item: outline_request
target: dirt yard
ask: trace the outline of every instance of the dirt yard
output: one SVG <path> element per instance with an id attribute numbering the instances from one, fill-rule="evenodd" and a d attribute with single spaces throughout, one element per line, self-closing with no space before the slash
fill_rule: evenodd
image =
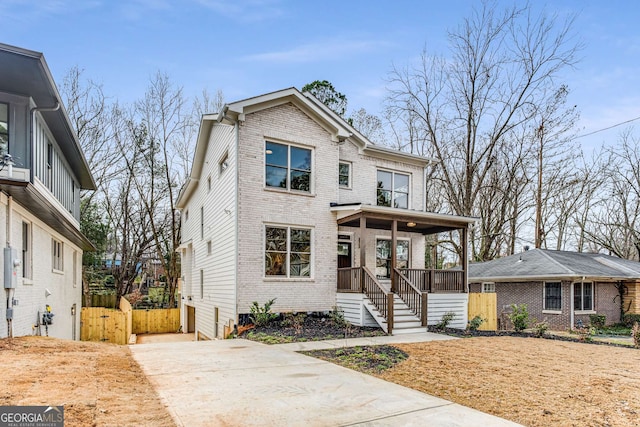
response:
<path id="1" fill-rule="evenodd" d="M 529 426 L 640 426 L 640 350 L 542 339 L 509 337 L 478 337 L 451 341 L 438 341 L 416 344 L 400 344 L 395 346 L 409 354 L 409 358 L 396 366 L 375 376 Z"/>
<path id="2" fill-rule="evenodd" d="M 0 369 L 2 376 L 0 383 L 0 405 L 64 405 L 65 426 L 120 426 L 129 425 L 174 426 L 172 419 L 140 368 L 131 356 L 128 347 L 96 343 L 70 341 L 41 337 L 25 337 L 10 340 L 6 339 L 0 340 Z"/>

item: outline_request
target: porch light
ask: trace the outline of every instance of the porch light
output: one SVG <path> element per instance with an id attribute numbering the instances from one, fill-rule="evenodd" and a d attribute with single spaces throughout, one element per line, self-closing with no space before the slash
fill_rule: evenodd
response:
<path id="1" fill-rule="evenodd" d="M 409 227 L 415 227 L 416 225 L 416 223 L 414 222 L 408 222 L 407 225 Z"/>

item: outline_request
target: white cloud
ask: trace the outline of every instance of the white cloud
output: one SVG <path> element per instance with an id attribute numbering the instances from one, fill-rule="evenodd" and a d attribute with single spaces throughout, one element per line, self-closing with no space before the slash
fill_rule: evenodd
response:
<path id="1" fill-rule="evenodd" d="M 194 0 L 199 4 L 211 10 L 216 13 L 235 21 L 244 22 L 256 22 L 270 20 L 278 18 L 285 14 L 285 10 L 281 5 L 281 0 L 238 0 L 234 1 L 220 0 Z"/>
<path id="2" fill-rule="evenodd" d="M 297 63 L 314 62 L 338 59 L 350 55 L 373 52 L 387 46 L 387 43 L 378 41 L 354 40 L 350 41 L 342 39 L 336 39 L 313 43 L 306 44 L 286 50 L 267 52 L 245 56 L 242 59 L 246 61 L 269 62 L 288 63 Z"/>

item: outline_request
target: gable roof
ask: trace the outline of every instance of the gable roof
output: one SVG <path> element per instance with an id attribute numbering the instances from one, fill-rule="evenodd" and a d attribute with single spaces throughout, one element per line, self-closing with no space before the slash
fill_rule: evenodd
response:
<path id="1" fill-rule="evenodd" d="M 584 253 L 538 249 L 535 249 L 486 262 L 469 264 L 469 282 L 494 281 L 502 282 L 511 281 L 522 281 L 556 279 L 564 279 L 569 280 L 586 278 L 591 279 L 609 279 L 613 280 L 640 279 L 640 263 L 607 255 L 595 253 Z"/>
<path id="2" fill-rule="evenodd" d="M 356 145 L 363 154 L 380 157 L 425 167 L 436 160 L 418 155 L 407 153 L 376 145 L 354 128 L 346 121 L 308 92 L 303 93 L 292 87 L 226 104 L 218 114 L 209 114 L 202 117 L 195 150 L 190 176 L 178 195 L 176 206 L 180 209 L 184 208 L 193 191 L 197 186 L 202 169 L 210 132 L 212 127 L 219 123 L 230 125 L 244 121 L 247 114 L 289 103 L 294 105 L 314 120 L 330 134 L 333 141 L 340 143 L 348 141 Z"/>
<path id="3" fill-rule="evenodd" d="M 40 113 L 47 124 L 71 168 L 78 180 L 81 188 L 92 190 L 96 189 L 95 183 L 75 132 L 64 108 L 56 86 L 50 71 L 42 53 L 28 50 L 0 43 L 0 91 L 22 96 L 29 97 L 34 101 L 36 108 L 44 108 Z"/>

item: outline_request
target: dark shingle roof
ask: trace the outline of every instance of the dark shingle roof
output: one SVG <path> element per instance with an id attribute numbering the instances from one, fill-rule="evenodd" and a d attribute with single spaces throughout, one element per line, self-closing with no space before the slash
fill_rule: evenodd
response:
<path id="1" fill-rule="evenodd" d="M 640 279 L 640 263 L 602 254 L 535 249 L 490 261 L 479 263 L 473 263 L 469 265 L 469 282 L 486 281 L 502 281 L 531 280 L 545 278 L 578 278 L 582 277 L 608 279 Z"/>

